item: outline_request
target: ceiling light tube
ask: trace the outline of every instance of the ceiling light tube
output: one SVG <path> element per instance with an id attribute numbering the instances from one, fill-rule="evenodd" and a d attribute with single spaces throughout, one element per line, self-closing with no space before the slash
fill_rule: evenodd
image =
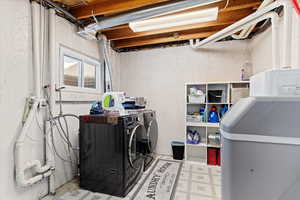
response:
<path id="1" fill-rule="evenodd" d="M 215 8 L 204 9 L 202 10 L 189 12 L 175 15 L 171 15 L 167 16 L 154 18 L 138 21 L 131 22 L 129 23 L 129 27 L 135 32 L 141 32 L 155 30 L 174 27 L 193 24 L 205 22 L 213 21 L 217 20 L 218 16 L 218 7 L 213 7 Z"/>

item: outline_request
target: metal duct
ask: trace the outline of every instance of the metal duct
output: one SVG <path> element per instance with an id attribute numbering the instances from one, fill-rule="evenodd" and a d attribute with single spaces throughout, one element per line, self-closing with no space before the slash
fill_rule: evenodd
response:
<path id="1" fill-rule="evenodd" d="M 148 8 L 136 11 L 127 12 L 125 13 L 109 17 L 103 18 L 99 23 L 95 23 L 95 24 L 91 26 L 85 27 L 84 32 L 93 32 L 112 27 L 129 23 L 134 21 L 139 20 L 145 19 L 161 15 L 191 8 L 196 7 L 197 7 L 209 4 L 222 1 L 223 0 L 185 0 L 183 1 L 178 1 L 175 3 L 169 3 L 165 5 L 158 5 Z"/>

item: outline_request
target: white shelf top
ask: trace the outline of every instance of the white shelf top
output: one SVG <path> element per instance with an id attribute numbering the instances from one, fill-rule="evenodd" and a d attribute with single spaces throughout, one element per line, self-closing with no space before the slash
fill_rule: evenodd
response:
<path id="1" fill-rule="evenodd" d="M 188 144 L 186 143 L 187 146 L 198 147 L 208 147 L 217 148 L 221 148 L 221 145 L 208 144 L 204 143 L 194 144 Z"/>
<path id="2" fill-rule="evenodd" d="M 208 103 L 206 104 L 213 105 L 222 105 L 231 104 L 227 102 L 222 102 L 224 103 Z"/>
<path id="3" fill-rule="evenodd" d="M 207 147 L 207 144 L 206 143 L 192 144 L 188 144 L 186 143 L 187 146 L 198 147 Z"/>
<path id="4" fill-rule="evenodd" d="M 245 83 L 246 84 L 251 82 L 249 81 L 225 81 L 223 82 L 193 82 L 185 83 L 185 85 L 206 85 L 221 84 L 237 84 L 241 83 L 241 84 Z"/>
<path id="5" fill-rule="evenodd" d="M 221 148 L 221 145 L 219 145 L 207 144 L 207 147 L 220 148 Z"/>
<path id="6" fill-rule="evenodd" d="M 218 128 L 220 127 L 220 123 L 216 123 L 202 122 L 186 122 L 186 126 L 202 127 L 213 127 Z"/>
<path id="7" fill-rule="evenodd" d="M 188 105 L 207 105 L 205 104 L 212 105 L 221 105 L 232 104 L 227 102 L 223 103 L 191 103 L 187 102 Z"/>
<path id="8" fill-rule="evenodd" d="M 191 105 L 205 105 L 207 103 L 189 103 L 189 102 L 186 104 Z"/>

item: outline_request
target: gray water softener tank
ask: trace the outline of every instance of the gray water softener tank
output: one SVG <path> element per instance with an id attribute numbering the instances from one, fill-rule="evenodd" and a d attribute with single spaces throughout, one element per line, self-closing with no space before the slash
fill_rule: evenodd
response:
<path id="1" fill-rule="evenodd" d="M 300 199 L 300 102 L 300 98 L 291 97 L 287 98 L 283 97 L 249 97 L 238 102 L 225 116 L 221 123 L 222 145 L 222 200 L 293 200 Z"/>

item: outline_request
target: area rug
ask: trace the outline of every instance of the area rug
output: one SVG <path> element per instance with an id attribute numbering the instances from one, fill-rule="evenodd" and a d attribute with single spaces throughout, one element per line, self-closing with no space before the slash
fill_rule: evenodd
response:
<path id="1" fill-rule="evenodd" d="M 144 180 L 133 196 L 132 200 L 173 200 L 175 191 L 182 166 L 182 162 L 171 160 L 166 160 L 158 159 L 148 176 Z"/>

